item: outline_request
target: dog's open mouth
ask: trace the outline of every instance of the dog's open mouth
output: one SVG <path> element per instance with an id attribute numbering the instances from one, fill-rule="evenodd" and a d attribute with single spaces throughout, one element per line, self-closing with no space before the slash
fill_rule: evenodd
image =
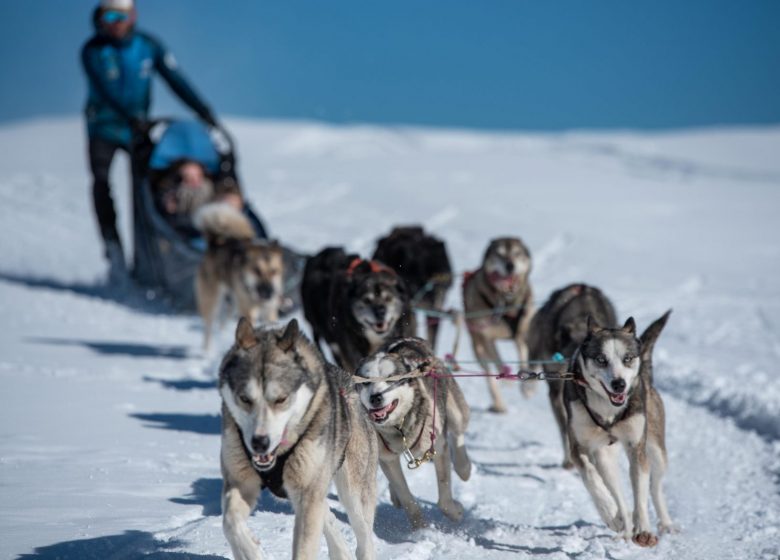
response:
<path id="1" fill-rule="evenodd" d="M 513 274 L 507 275 L 502 275 L 496 272 L 489 273 L 489 280 L 498 290 L 506 292 L 514 291 L 519 280 L 517 276 Z"/>
<path id="2" fill-rule="evenodd" d="M 377 322 L 372 325 L 372 327 L 378 334 L 382 334 L 386 333 L 389 329 L 389 323 L 385 321 L 381 321 L 383 322 Z"/>
<path id="3" fill-rule="evenodd" d="M 615 406 L 621 406 L 626 403 L 627 396 L 627 392 L 618 393 L 614 393 L 609 390 L 602 381 L 602 386 L 606 392 L 608 396 L 611 403 Z"/>
<path id="4" fill-rule="evenodd" d="M 382 423 L 387 420 L 388 416 L 393 412 L 399 403 L 398 399 L 394 399 L 391 404 L 381 408 L 377 409 L 369 409 L 369 416 L 372 421 L 376 423 Z"/>
<path id="5" fill-rule="evenodd" d="M 262 455 L 258 454 L 252 454 L 252 461 L 254 466 L 257 470 L 264 471 L 271 469 L 274 465 L 276 461 L 276 456 L 274 452 Z"/>

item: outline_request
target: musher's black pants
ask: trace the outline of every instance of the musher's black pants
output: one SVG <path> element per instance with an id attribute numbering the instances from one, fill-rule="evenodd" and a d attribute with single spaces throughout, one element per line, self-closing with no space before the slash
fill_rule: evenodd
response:
<path id="1" fill-rule="evenodd" d="M 95 211 L 100 230 L 104 243 L 119 242 L 119 237 L 116 225 L 116 213 L 110 189 L 109 180 L 110 167 L 117 149 L 127 150 L 126 146 L 98 137 L 89 137 L 89 155 L 90 167 L 93 177 L 93 183 L 92 192 Z"/>

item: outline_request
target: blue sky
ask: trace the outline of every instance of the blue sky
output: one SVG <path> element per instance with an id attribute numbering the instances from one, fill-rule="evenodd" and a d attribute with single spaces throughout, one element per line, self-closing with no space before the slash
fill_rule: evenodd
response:
<path id="1" fill-rule="evenodd" d="M 403 123 L 482 128 L 552 130 L 575 128 L 670 128 L 732 124 L 780 123 L 780 2 L 751 0 L 562 1 L 492 0 L 138 0 L 140 27 L 156 35 L 173 50 L 189 78 L 219 114 L 277 118 L 318 119 L 335 122 Z M 78 60 L 78 50 L 90 33 L 90 12 L 96 0 L 1 0 L 0 5 L 0 122 L 42 115 L 80 113 L 86 88 Z M 155 113 L 173 113 L 174 102 L 158 87 Z"/>

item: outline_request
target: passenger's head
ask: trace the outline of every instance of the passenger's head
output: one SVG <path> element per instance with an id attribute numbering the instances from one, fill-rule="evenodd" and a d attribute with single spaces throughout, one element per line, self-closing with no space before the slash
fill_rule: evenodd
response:
<path id="1" fill-rule="evenodd" d="M 99 24 L 106 34 L 115 39 L 121 39 L 127 36 L 130 32 L 136 21 L 136 12 L 134 6 L 133 0 L 101 0 L 99 7 Z"/>
<path id="2" fill-rule="evenodd" d="M 201 164 L 197 162 L 189 160 L 185 160 L 179 164 L 178 171 L 181 186 L 188 187 L 200 187 L 204 182 L 206 178 L 205 170 Z"/>

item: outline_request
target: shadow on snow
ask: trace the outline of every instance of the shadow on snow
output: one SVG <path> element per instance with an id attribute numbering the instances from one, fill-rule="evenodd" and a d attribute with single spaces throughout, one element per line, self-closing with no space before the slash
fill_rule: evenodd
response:
<path id="1" fill-rule="evenodd" d="M 68 541 L 36 548 L 33 553 L 20 556 L 18 560 L 175 560 L 225 560 L 223 556 L 195 554 L 170 550 L 182 547 L 186 544 L 177 539 L 162 541 L 155 539 L 154 535 L 147 532 L 132 530 L 121 534 L 87 539 Z"/>

